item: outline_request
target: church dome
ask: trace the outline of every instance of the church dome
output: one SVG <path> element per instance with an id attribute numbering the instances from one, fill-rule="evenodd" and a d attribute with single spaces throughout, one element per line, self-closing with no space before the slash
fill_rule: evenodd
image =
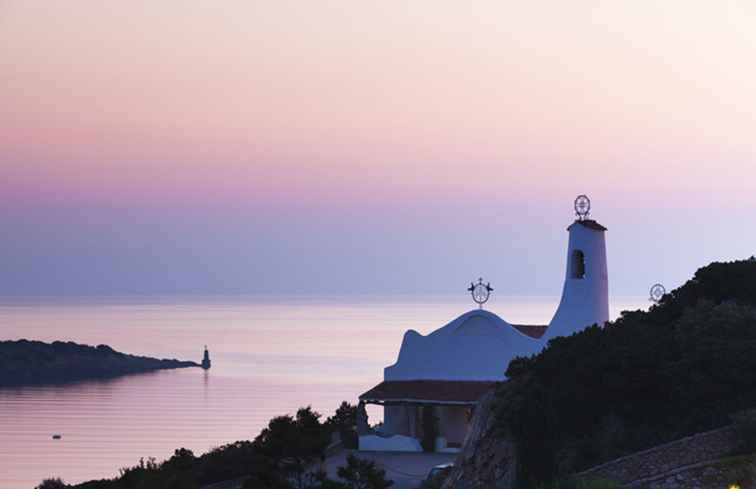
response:
<path id="1" fill-rule="evenodd" d="M 446 325 L 425 336 L 413 330 L 406 331 L 397 362 L 384 370 L 384 380 L 445 380 L 468 381 L 496 381 L 505 379 L 505 372 L 511 359 L 536 353 L 542 348 L 543 343 L 525 334 L 495 314 L 488 311 L 476 309 L 463 314 Z"/>

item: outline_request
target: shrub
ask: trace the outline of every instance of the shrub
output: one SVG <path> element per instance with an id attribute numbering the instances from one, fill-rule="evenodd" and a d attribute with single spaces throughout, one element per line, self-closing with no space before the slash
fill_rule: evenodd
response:
<path id="1" fill-rule="evenodd" d="M 700 480 L 705 487 L 739 487 L 743 489 L 754 488 L 753 483 L 756 482 L 756 457 L 752 454 L 747 455 L 740 455 L 718 460 L 712 465 L 716 470 L 708 474 L 704 473 Z"/>
<path id="2" fill-rule="evenodd" d="M 274 468 L 288 479 L 296 481 L 296 488 L 302 489 L 307 485 L 310 468 L 313 464 L 325 458 L 325 450 L 329 442 L 329 432 L 319 421 L 320 415 L 309 407 L 298 409 L 296 416 L 280 416 L 272 419 L 269 424 L 254 441 L 254 445 L 259 454 L 271 460 Z"/>
<path id="3" fill-rule="evenodd" d="M 594 325 L 568 337 L 554 338 L 539 355 L 512 360 L 507 371 L 508 382 L 497 390 L 495 408 L 497 433 L 512 439 L 517 447 L 517 482 L 524 487 L 553 486 L 557 480 L 605 461 L 695 433 L 728 425 L 731 413 L 756 406 L 756 315 L 756 259 L 730 263 L 714 263 L 697 271 L 693 279 L 664 297 L 661 303 L 647 311 L 623 312 L 620 318 L 601 327 Z M 739 426 L 744 450 L 756 451 L 756 420 L 740 417 Z"/>
<path id="4" fill-rule="evenodd" d="M 752 409 L 738 412 L 732 416 L 733 423 L 738 439 L 738 453 L 751 453 L 756 452 L 756 409 Z"/>
<path id="5" fill-rule="evenodd" d="M 43 480 L 40 484 L 35 487 L 35 489 L 65 489 L 66 485 L 60 478 L 49 478 Z"/>
<path id="6" fill-rule="evenodd" d="M 360 459 L 351 454 L 347 458 L 347 465 L 339 468 L 337 472 L 339 477 L 344 481 L 346 488 L 351 489 L 387 489 L 392 486 L 394 482 L 386 479 L 386 474 L 385 470 L 377 468 L 374 462 Z"/>
<path id="7" fill-rule="evenodd" d="M 577 481 L 576 489 L 621 489 L 621 485 L 615 482 L 610 480 L 597 478 L 589 479 L 581 480 Z"/>
<path id="8" fill-rule="evenodd" d="M 340 432 L 340 435 L 344 448 L 349 449 L 357 449 L 359 444 L 359 438 L 358 433 L 354 430 L 347 430 Z"/>
<path id="9" fill-rule="evenodd" d="M 343 401 L 333 416 L 329 417 L 323 425 L 330 431 L 338 434 L 345 448 L 350 449 L 356 449 L 358 446 L 358 437 L 356 429 L 357 407 L 345 401 Z"/>

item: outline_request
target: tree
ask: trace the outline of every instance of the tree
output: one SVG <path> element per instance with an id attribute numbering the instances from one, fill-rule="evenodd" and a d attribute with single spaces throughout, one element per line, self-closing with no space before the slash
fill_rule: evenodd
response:
<path id="1" fill-rule="evenodd" d="M 237 441 L 213 449 L 199 457 L 196 470 L 198 474 L 198 481 L 203 485 L 240 477 L 256 472 L 270 470 L 270 462 L 266 457 L 259 453 L 253 442 L 247 441 Z"/>
<path id="2" fill-rule="evenodd" d="M 752 409 L 739 412 L 732 415 L 733 424 L 738 440 L 738 446 L 737 450 L 741 453 L 752 453 L 756 452 L 756 409 Z"/>
<path id="3" fill-rule="evenodd" d="M 255 440 L 255 445 L 261 454 L 269 458 L 272 462 L 274 469 L 279 470 L 286 478 L 294 481 L 298 489 L 304 489 L 311 480 L 311 466 L 317 461 L 324 459 L 325 455 L 325 450 L 328 444 L 328 431 L 319 421 L 320 415 L 309 407 L 298 409 L 295 419 L 288 415 L 274 418 Z"/>
<path id="4" fill-rule="evenodd" d="M 324 424 L 331 432 L 338 433 L 341 440 L 345 448 L 353 449 L 357 449 L 357 434 L 356 429 L 357 411 L 357 407 L 345 401 L 343 401 L 333 416 L 329 417 Z"/>
<path id="5" fill-rule="evenodd" d="M 337 474 L 344 482 L 347 489 L 387 489 L 392 486 L 394 482 L 385 478 L 386 474 L 385 470 L 377 468 L 375 462 L 357 458 L 351 453 L 347 458 L 347 465 L 338 469 Z"/>
<path id="6" fill-rule="evenodd" d="M 35 487 L 35 489 L 64 489 L 68 486 L 59 478 L 49 478 L 43 480 L 40 484 Z"/>
<path id="7" fill-rule="evenodd" d="M 510 362 L 507 374 L 509 380 L 498 387 L 495 405 L 497 431 L 514 442 L 517 449 L 518 483 L 525 487 L 549 486 L 571 474 L 616 457 L 728 424 L 733 413 L 756 407 L 756 320 L 756 259 L 730 263 L 714 263 L 697 271 L 693 279 L 667 295 L 648 311 L 623 312 L 620 318 L 601 327 L 594 325 L 568 337 L 554 338 L 539 354 L 527 359 L 519 358 Z"/>
<path id="8" fill-rule="evenodd" d="M 242 489 L 292 489 L 292 484 L 278 473 L 274 471 L 268 471 L 266 472 L 257 472 L 253 474 L 246 480 L 242 486 Z"/>
<path id="9" fill-rule="evenodd" d="M 341 427 L 353 428 L 356 423 L 356 419 L 357 407 L 345 401 L 343 401 L 339 407 L 335 412 L 333 416 L 329 417 L 324 424 L 328 426 L 340 429 Z"/>
<path id="10" fill-rule="evenodd" d="M 175 449 L 173 456 L 164 464 L 169 468 L 180 471 L 187 471 L 192 469 L 197 460 L 192 451 L 184 448 Z"/>

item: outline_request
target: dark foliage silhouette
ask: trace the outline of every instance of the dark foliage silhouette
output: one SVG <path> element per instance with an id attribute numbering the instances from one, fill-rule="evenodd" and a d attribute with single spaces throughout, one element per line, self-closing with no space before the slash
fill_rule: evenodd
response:
<path id="1" fill-rule="evenodd" d="M 514 437 L 518 450 L 518 474 L 521 484 L 526 487 L 552 483 L 568 474 L 619 456 L 687 435 L 728 424 L 732 414 L 756 405 L 756 291 L 756 259 L 729 263 L 714 263 L 697 271 L 693 279 L 667 295 L 649 311 L 623 312 L 620 318 L 602 328 L 594 326 L 569 337 L 555 339 L 537 356 L 512 360 L 507 371 L 510 381 L 500 385 L 497 393 L 496 412 L 501 435 Z"/>
<path id="2" fill-rule="evenodd" d="M 223 481 L 236 480 L 245 487 L 259 489 L 345 489 L 344 483 L 329 479 L 318 470 L 332 434 L 337 430 L 353 425 L 353 406 L 343 402 L 336 414 L 324 423 L 320 423 L 320 415 L 309 407 L 300 408 L 294 416 L 280 416 L 272 419 L 266 428 L 252 441 L 239 441 L 218 447 L 200 456 L 185 448 L 175 450 L 173 456 L 161 463 L 151 459 L 142 459 L 134 466 L 122 469 L 119 476 L 113 479 L 93 481 L 71 486 L 45 486 L 40 489 L 58 489 L 62 487 L 74 487 L 80 489 L 192 489 Z M 379 477 L 361 464 L 349 471 L 371 481 L 380 481 Z M 379 489 L 384 486 L 374 486 Z"/>

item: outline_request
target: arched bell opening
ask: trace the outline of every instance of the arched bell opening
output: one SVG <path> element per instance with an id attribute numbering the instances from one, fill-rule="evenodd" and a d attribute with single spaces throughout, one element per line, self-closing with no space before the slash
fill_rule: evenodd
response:
<path id="1" fill-rule="evenodd" d="M 572 254 L 571 265 L 571 278 L 578 279 L 583 279 L 585 276 L 585 256 L 582 250 L 574 250 Z"/>

